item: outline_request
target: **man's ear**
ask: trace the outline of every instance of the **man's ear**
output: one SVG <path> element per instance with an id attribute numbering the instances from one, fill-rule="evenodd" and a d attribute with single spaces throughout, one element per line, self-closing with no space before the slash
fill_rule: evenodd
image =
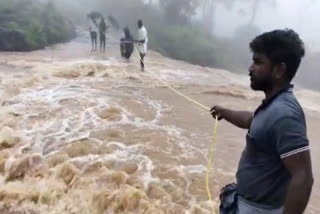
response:
<path id="1" fill-rule="evenodd" d="M 285 74 L 286 76 L 287 68 L 286 63 L 282 63 L 284 62 L 280 63 L 274 66 L 273 70 L 273 74 L 274 78 L 279 79 L 284 78 Z"/>

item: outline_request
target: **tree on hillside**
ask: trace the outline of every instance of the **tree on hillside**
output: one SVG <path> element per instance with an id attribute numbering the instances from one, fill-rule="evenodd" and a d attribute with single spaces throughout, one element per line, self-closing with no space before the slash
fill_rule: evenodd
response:
<path id="1" fill-rule="evenodd" d="M 204 30 L 208 33 L 210 33 L 212 34 L 214 30 L 214 27 L 215 13 L 217 5 L 222 5 L 228 9 L 232 9 L 233 6 L 235 1 L 233 0 L 204 0 L 201 5 L 202 15 L 202 21 Z"/>
<path id="2" fill-rule="evenodd" d="M 249 25 L 254 25 L 254 23 L 256 19 L 258 12 L 260 8 L 259 6 L 263 3 L 265 4 L 269 4 L 267 5 L 270 6 L 274 8 L 277 6 L 277 0 L 250 0 L 248 1 L 252 1 L 251 16 L 250 20 L 249 21 Z"/>
<path id="3" fill-rule="evenodd" d="M 42 48 L 48 45 L 67 41 L 75 36 L 75 32 L 72 24 L 68 20 L 64 19 L 51 2 L 36 0 L 14 0 L 10 1 L 0 1 L 0 12 L 1 16 L 0 23 L 0 50 L 9 51 L 28 51 Z"/>
<path id="4" fill-rule="evenodd" d="M 210 30 L 211 30 L 211 34 L 212 32 L 214 27 L 215 13 L 216 8 L 218 5 L 222 5 L 226 8 L 230 10 L 233 9 L 234 4 L 237 2 L 236 0 L 204 0 L 201 5 L 202 9 L 202 14 L 203 22 L 205 29 Z M 253 26 L 255 22 L 260 9 L 262 4 L 267 4 L 268 6 L 275 7 L 277 6 L 277 0 L 247 0 L 247 2 L 251 3 L 251 7 L 249 7 L 247 12 L 241 11 L 245 14 L 249 13 L 250 14 L 250 18 L 248 24 Z"/>
<path id="5" fill-rule="evenodd" d="M 196 11 L 200 4 L 201 0 L 160 0 L 160 4 L 164 10 L 165 19 L 168 23 L 177 24 L 188 24 L 192 16 L 195 15 Z"/>

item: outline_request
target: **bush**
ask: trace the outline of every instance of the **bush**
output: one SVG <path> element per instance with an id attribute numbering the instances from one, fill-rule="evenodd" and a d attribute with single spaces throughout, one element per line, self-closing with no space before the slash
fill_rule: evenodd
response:
<path id="1" fill-rule="evenodd" d="M 71 23 L 65 20 L 56 10 L 51 3 L 46 4 L 34 1 L 26 0 L 10 0 L 12 1 L 0 2 L 0 50 L 9 51 L 28 51 L 42 48 L 49 45 L 70 40 L 75 36 L 75 30 Z"/>
<path id="2" fill-rule="evenodd" d="M 42 30 L 42 29 L 41 25 L 36 23 L 32 23 L 26 31 L 25 34 L 27 43 L 30 47 L 32 49 L 37 49 L 45 46 L 46 42 L 46 35 Z"/>
<path id="3" fill-rule="evenodd" d="M 211 66 L 215 64 L 214 59 L 214 45 L 212 39 L 199 30 L 180 26 L 174 26 L 164 25 L 156 27 L 153 24 L 148 27 L 149 31 L 150 43 L 150 48 L 158 51 L 164 55 L 173 58 L 190 62 L 194 64 L 204 65 L 207 66 Z"/>

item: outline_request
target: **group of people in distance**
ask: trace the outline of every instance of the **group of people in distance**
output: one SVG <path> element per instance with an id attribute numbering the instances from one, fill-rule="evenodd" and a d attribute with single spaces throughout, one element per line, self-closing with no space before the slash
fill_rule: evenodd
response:
<path id="1" fill-rule="evenodd" d="M 89 19 L 90 25 L 89 29 L 92 43 L 92 51 L 96 51 L 97 49 L 97 43 L 98 33 L 99 33 L 100 51 L 101 52 L 105 52 L 106 38 L 106 32 L 110 26 L 106 24 L 106 23 L 103 17 L 102 17 L 98 25 L 93 19 Z"/>
<path id="2" fill-rule="evenodd" d="M 128 27 L 124 27 L 122 35 L 120 41 L 120 52 L 122 57 L 129 59 L 134 51 L 134 47 L 136 44 L 136 47 L 139 52 L 140 58 L 140 62 L 141 70 L 144 71 L 144 59 L 146 55 L 148 42 L 148 34 L 146 29 L 142 21 L 143 20 L 138 20 L 138 34 L 136 40 L 132 35 Z M 104 18 L 102 18 L 99 24 L 95 23 L 95 19 L 90 19 L 90 33 L 92 45 L 92 51 L 97 51 L 97 41 L 98 33 L 99 31 L 100 52 L 105 52 L 106 38 L 106 32 L 110 26 L 106 24 Z"/>

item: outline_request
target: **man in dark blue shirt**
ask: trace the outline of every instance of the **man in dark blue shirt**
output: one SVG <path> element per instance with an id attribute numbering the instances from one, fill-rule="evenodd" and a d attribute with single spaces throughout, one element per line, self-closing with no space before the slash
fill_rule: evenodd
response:
<path id="1" fill-rule="evenodd" d="M 242 214 L 302 214 L 308 202 L 313 184 L 313 180 L 309 144 L 307 137 L 305 117 L 302 109 L 293 93 L 293 85 L 290 84 L 296 73 L 305 51 L 303 42 L 293 30 L 277 30 L 265 33 L 257 37 L 249 44 L 253 55 L 253 62 L 249 69 L 249 73 L 252 89 L 265 92 L 265 98 L 261 104 L 254 113 L 250 112 L 236 111 L 224 108 L 220 106 L 214 106 L 211 110 L 213 117 L 224 119 L 238 127 L 248 129 L 246 140 L 246 146 L 241 156 L 237 173 L 236 199 L 237 203 L 231 212 Z"/>

